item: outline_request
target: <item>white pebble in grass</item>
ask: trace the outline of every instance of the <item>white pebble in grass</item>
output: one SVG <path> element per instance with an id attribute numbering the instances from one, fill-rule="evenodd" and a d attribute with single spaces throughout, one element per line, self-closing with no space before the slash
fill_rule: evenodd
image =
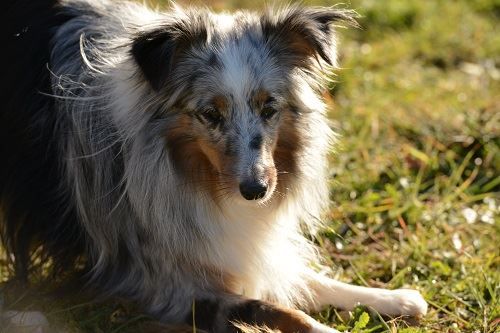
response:
<path id="1" fill-rule="evenodd" d="M 402 188 L 406 189 L 408 188 L 410 184 L 408 178 L 403 177 L 399 179 L 399 182 L 402 187 Z"/>
<path id="2" fill-rule="evenodd" d="M 471 224 L 475 223 L 478 215 L 476 211 L 474 209 L 470 208 L 466 208 L 462 210 L 462 214 L 468 223 Z"/>
<path id="3" fill-rule="evenodd" d="M 456 251 L 461 251 L 463 246 L 462 242 L 458 233 L 454 233 L 452 236 L 452 242 L 454 247 Z"/>
<path id="4" fill-rule="evenodd" d="M 483 202 L 488 205 L 488 209 L 491 211 L 495 212 L 497 209 L 497 205 L 495 199 L 491 197 L 487 197 L 483 199 Z"/>
<path id="5" fill-rule="evenodd" d="M 365 43 L 361 45 L 360 49 L 361 53 L 365 55 L 371 53 L 372 49 L 371 45 L 367 43 Z"/>
<path id="6" fill-rule="evenodd" d="M 493 225 L 495 221 L 494 219 L 493 212 L 490 210 L 487 211 L 487 212 L 482 215 L 481 216 L 480 220 L 485 223 Z"/>

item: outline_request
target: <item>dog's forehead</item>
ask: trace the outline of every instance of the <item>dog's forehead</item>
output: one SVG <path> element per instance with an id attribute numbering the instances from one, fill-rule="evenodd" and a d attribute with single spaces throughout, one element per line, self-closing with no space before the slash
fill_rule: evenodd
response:
<path id="1" fill-rule="evenodd" d="M 258 18 L 250 14 L 241 12 L 234 14 L 218 14 L 213 16 L 214 23 L 216 23 L 210 48 L 218 64 L 217 83 L 223 91 L 230 95 L 236 100 L 246 100 L 258 90 L 276 90 L 282 83 L 282 69 L 271 55 L 268 47 L 263 37 L 262 30 Z"/>

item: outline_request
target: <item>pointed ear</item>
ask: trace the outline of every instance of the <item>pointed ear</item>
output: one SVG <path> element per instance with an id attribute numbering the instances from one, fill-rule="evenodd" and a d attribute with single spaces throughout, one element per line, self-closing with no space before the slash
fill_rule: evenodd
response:
<path id="1" fill-rule="evenodd" d="M 196 17 L 194 15 L 186 15 L 182 21 L 180 20 L 137 35 L 132 42 L 131 53 L 135 61 L 146 79 L 151 85 L 157 91 L 163 87 L 181 57 L 193 46 L 206 42 L 207 38 L 207 30 L 202 16 Z"/>
<path id="2" fill-rule="evenodd" d="M 337 57 L 334 24 L 344 24 L 357 26 L 355 19 L 357 13 L 351 10 L 323 7 L 309 7 L 291 6 L 286 8 L 279 10 L 274 13 L 270 11 L 260 19 L 264 37 L 273 53 L 284 61 L 289 62 L 294 66 L 307 67 L 310 63 L 310 59 L 319 57 L 331 66 L 335 66 Z"/>

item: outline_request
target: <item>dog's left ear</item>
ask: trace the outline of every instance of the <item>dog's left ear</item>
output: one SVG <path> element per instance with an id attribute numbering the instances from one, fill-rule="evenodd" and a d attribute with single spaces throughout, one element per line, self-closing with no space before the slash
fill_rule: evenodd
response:
<path id="1" fill-rule="evenodd" d="M 357 16 L 356 12 L 352 10 L 323 7 L 302 7 L 294 5 L 273 13 L 272 10 L 261 18 L 261 23 L 263 34 L 267 44 L 276 57 L 281 60 L 294 66 L 307 67 L 310 63 L 310 59 L 318 58 L 318 56 L 331 66 L 336 66 L 336 41 L 335 37 L 334 24 L 340 24 L 357 26 L 355 19 Z"/>
<path id="2" fill-rule="evenodd" d="M 180 19 L 174 20 L 153 30 L 138 34 L 132 42 L 131 49 L 131 54 L 146 79 L 157 92 L 163 87 L 170 77 L 175 66 L 190 48 L 196 45 L 206 42 L 207 38 L 207 29 L 204 20 L 203 13 L 186 12 L 184 16 Z"/>

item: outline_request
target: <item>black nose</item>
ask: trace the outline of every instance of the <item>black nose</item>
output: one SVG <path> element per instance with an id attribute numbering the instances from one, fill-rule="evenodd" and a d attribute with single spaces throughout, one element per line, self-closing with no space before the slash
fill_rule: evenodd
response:
<path id="1" fill-rule="evenodd" d="M 263 198 L 265 195 L 267 190 L 267 186 L 268 185 L 263 182 L 259 181 L 245 181 L 239 184 L 239 186 L 240 192 L 245 199 L 250 200 L 255 200 Z"/>

